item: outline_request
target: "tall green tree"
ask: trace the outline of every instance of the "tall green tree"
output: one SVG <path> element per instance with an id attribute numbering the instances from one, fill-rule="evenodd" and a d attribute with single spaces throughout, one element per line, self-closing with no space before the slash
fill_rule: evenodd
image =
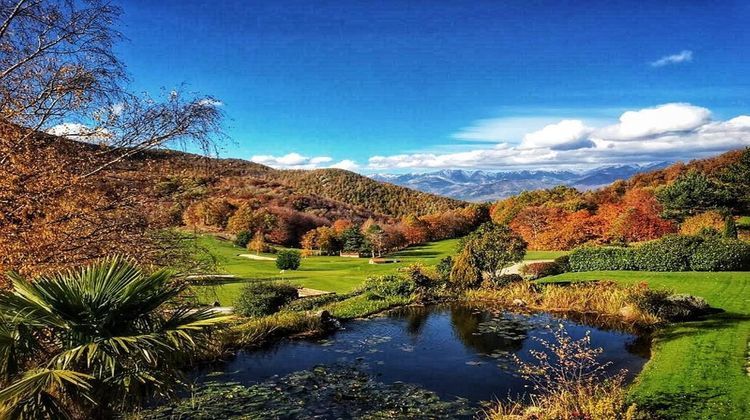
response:
<path id="1" fill-rule="evenodd" d="M 0 293 L 0 418 L 40 419 L 49 418 L 106 418 L 156 397 L 170 397 L 184 384 L 179 370 L 193 354 L 203 350 L 208 342 L 208 330 L 229 318 L 217 316 L 208 310 L 196 310 L 176 304 L 176 299 L 186 286 L 175 282 L 166 270 L 147 274 L 125 258 L 110 258 L 85 267 L 31 280 L 12 273 L 12 290 Z"/>
<path id="2" fill-rule="evenodd" d="M 500 273 L 502 269 L 522 260 L 526 252 L 527 244 L 522 237 L 514 232 L 507 226 L 489 222 L 482 225 L 474 232 L 464 238 L 460 244 L 460 251 L 453 264 L 451 275 L 451 282 L 463 287 L 471 287 L 476 286 L 483 280 L 494 280 Z"/>
<path id="3" fill-rule="evenodd" d="M 722 184 L 702 173 L 697 171 L 689 171 L 677 179 L 671 184 L 658 191 L 656 196 L 663 208 L 663 216 L 670 219 L 681 221 L 688 217 L 711 210 L 726 208 L 730 194 Z"/>
<path id="4" fill-rule="evenodd" d="M 360 228 L 356 226 L 352 226 L 343 231 L 341 235 L 341 241 L 343 244 L 343 250 L 346 252 L 359 252 L 366 251 L 368 247 L 367 241 L 365 235 L 362 233 Z"/>

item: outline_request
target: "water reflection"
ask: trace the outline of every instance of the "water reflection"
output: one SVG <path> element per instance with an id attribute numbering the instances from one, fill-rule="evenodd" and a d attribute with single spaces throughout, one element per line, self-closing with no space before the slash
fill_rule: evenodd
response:
<path id="1" fill-rule="evenodd" d="M 362 368 L 384 383 L 408 382 L 435 392 L 443 398 L 464 397 L 473 402 L 491 400 L 497 397 L 514 396 L 526 393 L 528 384 L 515 373 L 514 365 L 509 361 L 513 355 L 527 360 L 530 350 L 542 350 L 534 336 L 548 338 L 548 325 L 562 324 L 573 338 L 581 338 L 587 331 L 591 331 L 592 346 L 604 348 L 603 359 L 612 363 L 608 368 L 613 373 L 625 368 L 633 375 L 641 369 L 648 355 L 642 350 L 649 341 L 640 339 L 637 335 L 611 330 L 599 329 L 570 320 L 544 314 L 513 314 L 479 308 L 471 305 L 435 305 L 431 306 L 401 308 L 386 315 L 367 320 L 358 320 L 345 323 L 344 328 L 323 340 L 309 341 L 284 341 L 269 349 L 238 354 L 236 358 L 223 366 L 221 380 L 237 381 L 248 385 L 293 372 L 310 369 L 317 365 L 331 365 L 351 364 Z"/>

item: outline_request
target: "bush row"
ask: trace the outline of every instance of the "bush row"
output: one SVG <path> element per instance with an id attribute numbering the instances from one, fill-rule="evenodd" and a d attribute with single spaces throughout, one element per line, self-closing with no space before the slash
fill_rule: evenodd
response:
<path id="1" fill-rule="evenodd" d="M 739 271 L 750 270 L 750 244 L 736 239 L 694 236 L 667 235 L 661 239 L 632 248 L 618 247 L 585 247 L 574 250 L 570 255 L 570 266 L 572 271 L 631 270 L 658 271 Z"/>

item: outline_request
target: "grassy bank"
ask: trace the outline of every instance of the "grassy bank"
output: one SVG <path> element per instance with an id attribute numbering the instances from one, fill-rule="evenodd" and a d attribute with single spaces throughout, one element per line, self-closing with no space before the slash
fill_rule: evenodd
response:
<path id="1" fill-rule="evenodd" d="M 695 272 L 671 273 L 637 272 L 588 272 L 583 273 L 568 273 L 547 279 L 556 281 L 612 280 L 624 284 L 634 284 L 645 280 L 651 288 L 661 288 L 703 297 L 714 307 L 724 309 L 725 313 L 714 315 L 705 320 L 671 325 L 658 330 L 655 337 L 652 356 L 631 391 L 631 397 L 640 405 L 670 418 L 695 419 L 750 419 L 750 380 L 745 371 L 750 333 L 750 272 L 701 273 Z"/>

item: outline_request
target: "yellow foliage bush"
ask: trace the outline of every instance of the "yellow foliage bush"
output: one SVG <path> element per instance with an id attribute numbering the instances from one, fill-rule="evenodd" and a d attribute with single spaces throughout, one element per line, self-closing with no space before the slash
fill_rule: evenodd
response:
<path id="1" fill-rule="evenodd" d="M 680 233 L 683 235 L 695 235 L 700 233 L 705 229 L 714 229 L 719 232 L 722 232 L 724 228 L 724 217 L 719 211 L 712 210 L 688 218 L 683 221 L 680 227 Z"/>

